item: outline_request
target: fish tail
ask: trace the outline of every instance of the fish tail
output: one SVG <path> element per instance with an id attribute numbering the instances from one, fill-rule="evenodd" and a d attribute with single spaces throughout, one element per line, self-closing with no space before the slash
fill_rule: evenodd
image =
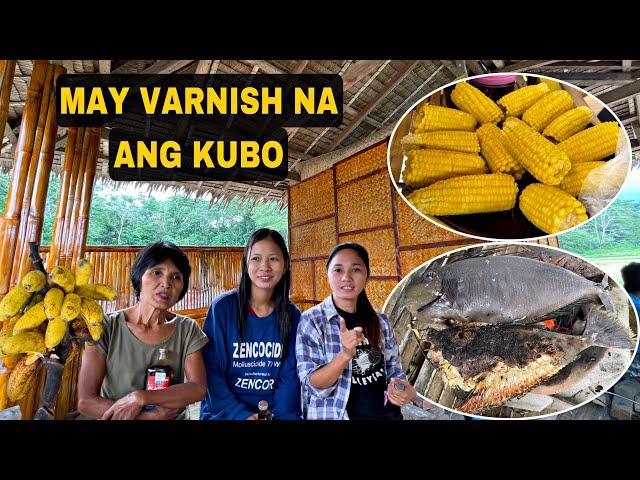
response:
<path id="1" fill-rule="evenodd" d="M 589 304 L 584 307 L 585 316 L 587 323 L 583 336 L 588 337 L 590 345 L 608 348 L 618 348 L 629 349 L 633 348 L 633 343 L 631 337 L 627 328 L 618 321 L 614 313 L 606 310 L 601 307 L 594 304 Z"/>

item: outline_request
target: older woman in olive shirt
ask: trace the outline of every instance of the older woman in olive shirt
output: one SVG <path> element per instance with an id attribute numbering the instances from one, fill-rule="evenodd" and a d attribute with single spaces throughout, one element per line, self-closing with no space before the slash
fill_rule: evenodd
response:
<path id="1" fill-rule="evenodd" d="M 201 350 L 207 342 L 207 338 L 193 319 L 168 312 L 187 292 L 191 269 L 186 255 L 172 243 L 160 242 L 148 246 L 140 252 L 133 266 L 131 278 L 138 300 L 135 306 L 107 315 L 104 320 L 105 330 L 100 340 L 94 345 L 88 344 L 83 355 L 78 388 L 78 410 L 85 416 L 102 419 L 172 419 L 181 414 L 187 405 L 202 400 L 206 392 L 206 382 Z M 175 373 L 174 384 L 163 390 L 145 391 L 145 376 L 147 367 L 157 361 L 159 348 L 167 349 L 169 353 L 169 362 Z M 145 405 L 154 405 L 153 409 L 145 410 Z"/>

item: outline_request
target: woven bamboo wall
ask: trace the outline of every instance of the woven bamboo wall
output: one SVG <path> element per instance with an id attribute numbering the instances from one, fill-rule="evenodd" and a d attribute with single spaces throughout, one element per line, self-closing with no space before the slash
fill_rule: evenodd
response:
<path id="1" fill-rule="evenodd" d="M 381 142 L 338 163 L 331 168 L 290 188 L 289 203 L 290 242 L 293 278 L 292 298 L 302 310 L 318 303 L 330 294 L 325 266 L 328 253 L 337 243 L 352 241 L 363 244 L 370 253 L 371 272 L 367 292 L 375 308 L 381 309 L 388 295 L 403 275 L 426 260 L 450 249 L 474 242 L 436 227 L 413 212 L 396 193 L 389 178 L 386 161 L 387 142 Z"/>
<path id="2" fill-rule="evenodd" d="M 304 311 L 330 295 L 325 266 L 328 253 L 337 243 L 352 241 L 363 244 L 370 253 L 371 274 L 366 290 L 375 308 L 381 310 L 386 298 L 401 278 L 426 261 L 450 250 L 480 242 L 438 227 L 415 213 L 396 192 L 389 177 L 387 167 L 387 142 L 383 141 L 342 161 L 330 168 L 290 188 L 289 193 L 289 228 L 293 278 L 291 299 Z M 538 242 L 558 246 L 557 240 L 553 238 Z"/>

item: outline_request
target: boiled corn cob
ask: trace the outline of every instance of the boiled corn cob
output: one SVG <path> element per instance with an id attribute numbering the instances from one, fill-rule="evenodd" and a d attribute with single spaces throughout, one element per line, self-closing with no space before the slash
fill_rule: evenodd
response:
<path id="1" fill-rule="evenodd" d="M 501 211 L 513 209 L 515 205 L 518 188 L 513 177 L 506 174 L 497 173 L 493 174 L 463 176 L 440 181 L 429 186 L 415 191 L 408 195 L 407 199 L 420 211 L 428 215 L 458 215 Z"/>
<path id="2" fill-rule="evenodd" d="M 584 106 L 580 106 L 569 110 L 557 117 L 544 128 L 543 135 L 554 138 L 556 141 L 561 142 L 584 129 L 590 122 L 593 116 L 592 110 L 588 107 Z"/>
<path id="3" fill-rule="evenodd" d="M 492 173 L 506 173 L 511 175 L 518 180 L 524 175 L 524 169 L 511 154 L 505 144 L 506 140 L 502 131 L 494 124 L 485 124 L 478 128 L 477 133 L 481 148 L 481 152 L 488 165 Z"/>
<path id="4" fill-rule="evenodd" d="M 503 131 L 507 140 L 509 151 L 515 156 L 517 161 L 538 180 L 543 183 L 551 185 L 558 185 L 571 168 L 571 164 L 567 155 L 550 141 L 545 138 L 539 133 L 517 118 L 510 117 L 503 123 Z"/>
<path id="5" fill-rule="evenodd" d="M 560 115 L 569 110 L 573 107 L 573 100 L 569 92 L 565 90 L 557 90 L 546 95 L 523 113 L 522 120 L 541 133 L 547 125 Z"/>
<path id="6" fill-rule="evenodd" d="M 489 123 L 497 123 L 503 120 L 504 114 L 498 105 L 491 99 L 478 89 L 466 82 L 459 82 L 451 93 L 451 99 L 456 106 L 461 110 L 472 115 L 480 124 Z"/>
<path id="7" fill-rule="evenodd" d="M 539 78 L 540 82 L 538 83 L 542 83 L 546 84 L 550 92 L 554 91 L 559 90 L 561 89 L 561 85 L 558 81 L 547 78 Z"/>
<path id="8" fill-rule="evenodd" d="M 477 123 L 476 119 L 467 113 L 455 109 L 434 105 L 426 104 L 419 109 L 413 124 L 414 133 L 421 133 L 440 130 L 451 130 L 474 131 Z"/>
<path id="9" fill-rule="evenodd" d="M 486 172 L 486 166 L 484 161 L 480 156 L 467 153 L 428 149 L 418 149 L 407 152 L 407 158 L 406 167 L 403 173 L 403 179 L 406 184 L 416 187 L 422 187 L 430 184 L 436 181 L 462 175 L 478 174 Z"/>
<path id="10" fill-rule="evenodd" d="M 512 116 L 519 117 L 531 106 L 549 92 L 548 86 L 543 83 L 533 85 L 525 86 L 503 96 L 496 102 L 501 106 L 505 107 L 507 116 Z"/>
<path id="11" fill-rule="evenodd" d="M 557 187 L 541 184 L 531 184 L 524 189 L 520 196 L 519 207 L 527 219 L 546 234 L 554 234 L 580 224 L 588 219 L 584 205 L 566 192 Z"/>
<path id="12" fill-rule="evenodd" d="M 598 186 L 601 175 L 592 175 L 590 180 L 586 181 L 588 176 L 592 173 L 593 170 L 603 166 L 607 163 L 603 161 L 594 161 L 590 162 L 584 162 L 573 165 L 569 173 L 564 178 L 558 187 L 575 197 L 581 194 L 587 194 L 592 190 Z"/>
<path id="13" fill-rule="evenodd" d="M 567 154 L 572 164 L 583 162 L 601 160 L 615 153 L 617 145 L 619 133 L 619 126 L 617 122 L 604 122 L 580 132 L 559 143 L 557 146 Z"/>
<path id="14" fill-rule="evenodd" d="M 438 131 L 415 134 L 409 134 L 402 138 L 401 143 L 406 151 L 416 148 L 425 147 L 438 149 L 471 153 L 479 153 L 480 147 L 477 134 L 475 132 L 461 131 L 450 131 Z"/>

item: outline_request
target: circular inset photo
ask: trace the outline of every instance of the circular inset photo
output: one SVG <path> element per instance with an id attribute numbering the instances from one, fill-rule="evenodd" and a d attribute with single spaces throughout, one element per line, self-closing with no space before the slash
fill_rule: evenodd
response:
<path id="1" fill-rule="evenodd" d="M 528 244 L 510 243 L 493 243 L 473 246 L 447 253 L 412 271 L 393 291 L 384 307 L 399 342 L 401 359 L 408 379 L 422 396 L 443 408 L 467 415 L 490 418 L 526 418 L 557 414 L 570 410 L 596 398 L 614 385 L 629 367 L 637 346 L 638 323 L 629 296 L 613 279 L 588 261 L 559 249 Z"/>
<path id="2" fill-rule="evenodd" d="M 528 74 L 492 74 L 468 78 L 446 86 L 419 101 L 403 116 L 392 134 L 388 150 L 388 167 L 396 189 L 414 210 L 436 224 L 456 233 L 487 240 L 539 238 L 564 232 L 584 223 L 607 207 L 618 196 L 631 167 L 631 144 L 625 129 L 612 111 L 594 96 L 575 86 L 549 78 Z"/>

